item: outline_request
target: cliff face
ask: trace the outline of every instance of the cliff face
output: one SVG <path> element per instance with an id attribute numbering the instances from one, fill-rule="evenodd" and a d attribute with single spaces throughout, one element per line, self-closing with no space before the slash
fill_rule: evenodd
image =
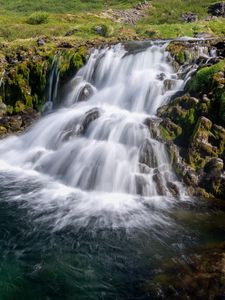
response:
<path id="1" fill-rule="evenodd" d="M 225 74 L 224 44 L 220 42 L 213 45 L 207 45 L 208 49 L 217 49 L 217 56 L 207 60 L 204 56 L 196 55 L 196 45 L 181 43 L 171 44 L 168 49 L 175 61 L 176 67 L 192 65 L 197 63 L 197 69 L 186 84 L 184 91 L 175 97 L 167 104 L 158 110 L 158 116 L 162 119 L 159 128 L 161 138 L 167 142 L 169 152 L 171 160 L 178 175 L 182 177 L 188 188 L 190 194 L 205 197 L 217 197 L 224 200 L 225 194 L 225 180 L 224 171 L 225 149 Z"/>

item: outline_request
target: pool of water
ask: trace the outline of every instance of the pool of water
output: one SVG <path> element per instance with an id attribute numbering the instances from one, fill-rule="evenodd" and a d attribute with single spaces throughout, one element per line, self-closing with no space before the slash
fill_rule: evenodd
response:
<path id="1" fill-rule="evenodd" d="M 147 212 L 150 220 L 152 215 L 159 214 L 164 222 L 152 223 L 142 227 L 134 226 L 95 226 L 94 216 L 86 225 L 78 226 L 76 222 L 68 222 L 65 226 L 57 227 L 54 219 L 56 207 L 44 210 L 35 210 L 27 204 L 38 196 L 33 192 L 44 188 L 44 183 L 27 177 L 22 179 L 17 177 L 12 173 L 0 171 L 1 184 L 0 193 L 0 300 L 15 300 L 88 299 L 124 300 L 129 299 L 158 299 L 153 286 L 158 283 L 153 279 L 160 271 L 162 264 L 170 259 L 192 251 L 193 249 L 213 243 L 219 243 L 224 241 L 225 215 L 222 210 L 209 207 L 205 201 L 193 200 L 184 202 L 180 200 L 164 210 L 150 207 Z"/>

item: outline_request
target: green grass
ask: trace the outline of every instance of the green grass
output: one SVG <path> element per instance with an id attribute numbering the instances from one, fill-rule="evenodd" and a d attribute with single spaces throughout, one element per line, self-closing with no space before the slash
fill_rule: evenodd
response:
<path id="1" fill-rule="evenodd" d="M 215 2 L 211 0 L 150 0 L 151 5 L 148 15 L 140 20 L 135 26 L 123 24 L 102 16 L 101 12 L 106 9 L 111 8 L 115 8 L 124 9 L 132 7 L 142 0 L 132 0 L 128 1 L 110 0 L 106 1 L 100 0 L 85 0 L 87 1 L 78 0 L 0 0 L 0 42 L 10 42 L 23 39 L 35 39 L 41 36 L 53 38 L 65 37 L 66 33 L 71 30 L 75 30 L 73 36 L 65 39 L 73 39 L 77 41 L 86 40 L 91 40 L 101 38 L 91 29 L 97 25 L 103 25 L 107 27 L 108 39 L 123 38 L 131 39 L 138 35 L 141 38 L 173 38 L 183 36 L 193 36 L 198 33 L 203 32 L 221 36 L 225 36 L 225 19 L 218 18 L 208 21 L 205 20 L 208 15 L 207 11 L 209 5 Z M 184 23 L 181 18 L 181 14 L 190 11 L 197 13 L 199 17 L 199 21 L 195 23 Z M 39 22 L 37 14 L 46 14 L 48 18 Z M 34 22 L 29 22 L 29 20 L 34 20 Z"/>
<path id="2" fill-rule="evenodd" d="M 110 7 L 123 8 L 131 7 L 131 6 L 136 4 L 140 1 L 134 0 L 127 0 L 129 1 L 121 0 L 105 0 L 107 1 L 99 0 L 44 0 L 0 0 L 0 6 L 3 10 L 22 14 L 22 15 L 30 13 L 37 11 L 41 11 L 41 10 L 52 13 L 77 13 L 83 11 L 87 11 L 100 10 L 105 9 Z"/>
<path id="3" fill-rule="evenodd" d="M 197 14 L 200 19 L 205 18 L 208 14 L 208 9 L 209 5 L 219 1 L 205 0 L 151 0 L 152 7 L 149 12 L 149 16 L 144 20 L 145 23 L 158 25 L 162 24 L 166 24 L 183 23 L 181 16 L 182 13 L 192 12 Z"/>

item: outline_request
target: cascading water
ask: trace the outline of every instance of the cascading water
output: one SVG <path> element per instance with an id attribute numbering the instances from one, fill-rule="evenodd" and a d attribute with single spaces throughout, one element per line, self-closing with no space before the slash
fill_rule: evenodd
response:
<path id="1" fill-rule="evenodd" d="M 164 275 L 174 278 L 170 271 L 165 272 L 163 267 L 168 261 L 174 265 L 174 257 L 184 258 L 183 269 L 187 260 L 185 253 L 194 246 L 210 242 L 224 242 L 224 214 L 218 213 L 216 217 L 198 201 L 197 210 L 194 201 L 180 201 L 186 199 L 182 186 L 176 178 L 170 165 L 164 145 L 152 136 L 148 126 L 157 126 L 158 120 L 155 115 L 157 108 L 169 100 L 172 95 L 183 87 L 192 70 L 188 67 L 181 69 L 182 74 L 176 74 L 170 64 L 165 44 L 159 43 L 140 50 L 136 45 L 129 45 L 129 51 L 120 45 L 93 52 L 87 64 L 67 85 L 67 93 L 61 101 L 61 107 L 54 108 L 23 135 L 11 137 L 0 141 L 0 251 L 1 255 L 0 270 L 0 300 L 62 300 L 113 300 L 138 299 L 146 300 L 167 299 L 161 286 L 160 277 L 165 282 Z M 182 292 L 174 290 L 178 299 L 184 299 Z M 52 79 L 57 77 L 53 65 Z M 56 90 L 52 87 L 55 80 L 50 81 L 51 91 Z M 183 276 L 174 267 L 175 272 L 179 273 L 177 279 Z M 52 92 L 49 99 L 53 99 L 56 92 Z"/>
<path id="2" fill-rule="evenodd" d="M 120 45 L 113 47 L 94 51 L 88 62 L 68 85 L 68 94 L 62 104 L 62 108 L 43 118 L 22 136 L 8 138 L 0 143 L 1 169 L 7 169 L 16 168 L 17 176 L 32 171 L 35 176 L 48 175 L 46 187 L 40 190 L 33 200 L 29 201 L 28 205 L 44 210 L 50 207 L 55 206 L 59 215 L 56 219 L 57 224 L 61 226 L 67 225 L 72 220 L 77 223 L 82 220 L 81 225 L 86 224 L 94 217 L 96 225 L 135 226 L 139 223 L 151 222 L 155 216 L 149 217 L 145 206 L 153 205 L 159 208 L 163 207 L 174 200 L 170 188 L 172 184 L 179 195 L 183 194 L 182 186 L 176 179 L 171 168 L 164 145 L 151 137 L 146 121 L 150 119 L 154 120 L 157 108 L 168 100 L 172 94 L 182 87 L 183 81 L 178 79 L 168 60 L 168 56 L 165 50 L 165 45 L 154 45 L 137 53 L 130 54 Z M 59 185 L 54 194 L 52 191 L 52 185 Z M 62 195 L 63 200 L 55 200 Z M 165 82 L 171 82 L 168 88 Z"/>

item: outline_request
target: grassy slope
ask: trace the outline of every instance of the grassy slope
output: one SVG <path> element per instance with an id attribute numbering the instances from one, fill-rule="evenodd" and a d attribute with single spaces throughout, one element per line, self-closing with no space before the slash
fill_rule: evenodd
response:
<path id="1" fill-rule="evenodd" d="M 36 38 L 40 36 L 63 37 L 68 30 L 76 29 L 76 32 L 72 38 L 76 40 L 89 39 L 96 39 L 99 37 L 93 32 L 92 27 L 96 25 L 106 24 L 109 29 L 109 37 L 114 38 L 119 36 L 123 37 L 132 38 L 137 35 L 144 38 L 171 38 L 185 35 L 192 36 L 199 32 L 205 32 L 214 34 L 224 36 L 225 32 L 225 19 L 217 18 L 210 21 L 206 21 L 208 5 L 216 1 L 206 0 L 150 0 L 152 6 L 149 11 L 149 15 L 138 22 L 136 26 L 130 26 L 122 24 L 101 16 L 101 11 L 110 8 L 116 8 L 123 9 L 131 7 L 140 2 L 140 0 L 121 1 L 117 0 L 106 1 L 100 0 L 89 0 L 85 1 L 79 0 L 4 0 L 0 0 L 0 41 L 14 41 L 20 39 Z M 49 20 L 47 24 L 35 25 L 30 25 L 26 23 L 28 16 L 33 12 L 42 10 L 49 12 Z M 187 24 L 180 19 L 180 15 L 184 12 L 190 11 L 197 13 L 199 17 L 199 22 Z"/>

